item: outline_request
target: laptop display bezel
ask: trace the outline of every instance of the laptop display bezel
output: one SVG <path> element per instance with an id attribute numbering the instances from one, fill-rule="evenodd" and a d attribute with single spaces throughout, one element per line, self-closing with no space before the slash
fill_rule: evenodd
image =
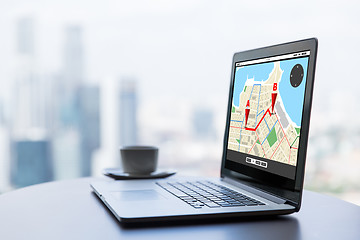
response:
<path id="1" fill-rule="evenodd" d="M 300 208 L 300 202 L 303 185 L 307 146 L 309 130 L 309 125 L 311 109 L 315 70 L 317 51 L 317 38 L 303 40 L 271 46 L 252 50 L 235 53 L 233 58 L 228 103 L 225 132 L 224 137 L 223 152 L 221 170 L 221 177 L 227 177 L 239 181 L 244 184 L 248 185 L 275 195 L 282 198 L 286 199 L 295 206 Z M 235 66 L 237 62 L 240 62 L 293 53 L 302 51 L 310 51 L 306 83 L 300 134 L 298 154 L 295 179 L 294 180 L 252 168 L 239 163 L 237 171 L 228 169 L 225 165 L 232 161 L 226 159 L 228 147 L 229 126 L 230 122 L 232 104 L 235 76 Z"/>

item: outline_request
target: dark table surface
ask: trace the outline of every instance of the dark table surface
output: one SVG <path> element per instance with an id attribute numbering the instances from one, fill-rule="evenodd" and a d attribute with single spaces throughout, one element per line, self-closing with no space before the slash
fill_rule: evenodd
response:
<path id="1" fill-rule="evenodd" d="M 199 222 L 190 224 L 151 226 L 144 226 L 136 228 L 127 228 L 122 226 L 112 215 L 91 190 L 89 183 L 99 179 L 93 178 L 84 178 L 80 179 L 47 183 L 33 186 L 0 195 L 0 239 L 34 239 L 38 240 L 45 239 L 135 239 L 180 239 L 184 240 L 197 239 L 203 240 L 214 239 L 354 239 L 360 239 L 360 207 L 356 205 L 331 197 L 308 191 L 304 191 L 302 207 L 299 213 L 268 219 L 264 219 L 229 221 L 221 221 L 209 223 Z"/>

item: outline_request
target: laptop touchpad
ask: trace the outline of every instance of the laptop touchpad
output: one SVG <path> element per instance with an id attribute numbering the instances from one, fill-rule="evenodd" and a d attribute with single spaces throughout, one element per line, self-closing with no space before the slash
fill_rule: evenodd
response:
<path id="1" fill-rule="evenodd" d="M 157 191 L 150 189 L 146 189 L 148 190 L 133 190 L 121 191 L 111 192 L 114 197 L 119 200 L 124 201 L 142 201 L 147 200 L 145 201 L 152 200 L 157 200 L 161 198 L 161 196 Z"/>

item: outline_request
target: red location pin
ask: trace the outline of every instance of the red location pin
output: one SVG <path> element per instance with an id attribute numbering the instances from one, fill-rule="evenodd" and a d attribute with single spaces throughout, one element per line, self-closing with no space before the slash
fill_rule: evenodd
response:
<path id="1" fill-rule="evenodd" d="M 246 106 L 245 113 L 245 125 L 246 127 L 249 115 L 250 109 L 250 104 L 248 99 Z"/>
<path id="2" fill-rule="evenodd" d="M 276 100 L 277 94 L 278 93 L 272 93 L 272 114 L 274 111 L 274 105 Z"/>
<path id="3" fill-rule="evenodd" d="M 274 83 L 273 86 L 273 91 L 271 96 L 272 98 L 272 114 L 274 111 L 274 106 L 276 101 L 277 93 L 277 83 Z"/>

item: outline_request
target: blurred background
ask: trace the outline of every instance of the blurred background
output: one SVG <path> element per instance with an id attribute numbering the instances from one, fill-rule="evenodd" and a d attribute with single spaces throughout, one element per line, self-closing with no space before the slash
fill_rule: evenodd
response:
<path id="1" fill-rule="evenodd" d="M 0 0 L 0 193 L 42 182 L 89 176 L 100 176 L 103 168 L 120 166 L 118 146 L 136 144 L 155 145 L 160 148 L 160 168 L 174 168 L 183 174 L 219 175 L 232 58 L 233 52 L 312 37 L 319 38 L 319 46 L 305 183 L 307 189 L 329 194 L 360 205 L 360 95 L 359 66 L 360 60 L 359 1 L 240 1 L 176 0 L 172 1 L 156 0 L 105 0 L 101 1 L 87 0 Z"/>

